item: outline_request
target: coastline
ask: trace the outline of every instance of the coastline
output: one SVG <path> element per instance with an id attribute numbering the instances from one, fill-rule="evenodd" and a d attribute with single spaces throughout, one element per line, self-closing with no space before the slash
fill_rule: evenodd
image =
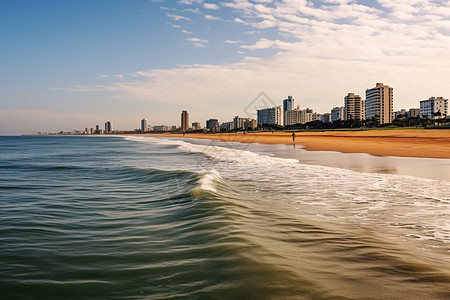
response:
<path id="1" fill-rule="evenodd" d="M 312 151 L 335 151 L 343 153 L 365 153 L 377 156 L 387 156 L 406 157 L 427 158 L 450 159 L 450 130 L 442 129 L 410 129 L 408 130 L 401 129 L 397 130 L 377 130 L 355 131 L 300 132 L 296 132 L 296 138 L 295 145 L 303 146 L 305 150 Z M 237 133 L 226 133 L 206 134 L 200 133 L 174 134 L 139 134 L 134 136 L 157 136 L 208 139 L 229 142 L 272 144 L 293 144 L 292 137 L 292 133 L 286 132 L 268 132 L 246 133 L 239 132 Z"/>

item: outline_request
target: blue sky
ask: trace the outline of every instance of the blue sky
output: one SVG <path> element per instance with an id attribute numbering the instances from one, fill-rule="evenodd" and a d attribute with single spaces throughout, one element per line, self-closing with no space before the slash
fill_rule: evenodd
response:
<path id="1" fill-rule="evenodd" d="M 450 1 L 402 0 L 395 1 L 379 0 L 354 1 L 350 0 L 307 1 L 303 0 L 228 0 L 216 1 L 190 0 L 168 1 L 136 0 L 124 1 L 114 0 L 62 1 L 0 0 L 0 133 L 5 134 L 81 129 L 110 120 L 116 129 L 137 129 L 141 117 L 146 117 L 152 125 L 179 125 L 180 110 L 188 109 L 191 121 L 202 122 L 211 117 L 228 122 L 234 115 L 244 115 L 245 109 L 262 90 L 277 103 L 288 95 L 293 95 L 300 107 L 309 107 L 321 113 L 343 104 L 343 98 L 349 91 L 361 94 L 379 81 L 394 87 L 394 109 L 417 107 L 420 100 L 433 96 L 450 97 L 448 78 L 450 71 Z"/>

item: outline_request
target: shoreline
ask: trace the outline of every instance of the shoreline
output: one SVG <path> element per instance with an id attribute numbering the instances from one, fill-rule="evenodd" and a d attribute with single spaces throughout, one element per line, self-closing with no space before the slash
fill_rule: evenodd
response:
<path id="1" fill-rule="evenodd" d="M 450 130 L 434 129 L 425 129 L 403 130 L 384 130 L 350 131 L 302 132 L 296 132 L 295 146 L 303 146 L 306 151 L 334 151 L 344 153 L 365 153 L 377 156 L 387 156 L 406 157 L 427 158 L 450 159 Z M 240 132 L 236 133 L 221 133 L 209 134 L 199 133 L 173 134 L 154 134 L 150 133 L 142 134 L 128 134 L 134 136 L 158 136 L 187 138 L 208 139 L 229 142 L 272 144 L 284 144 L 293 145 L 292 137 L 292 133 L 286 132 L 267 132 L 247 133 Z"/>

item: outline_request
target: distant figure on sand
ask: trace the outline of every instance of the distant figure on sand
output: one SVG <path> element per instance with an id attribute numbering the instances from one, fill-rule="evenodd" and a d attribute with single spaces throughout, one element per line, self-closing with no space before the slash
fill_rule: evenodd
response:
<path id="1" fill-rule="evenodd" d="M 293 142 L 295 143 L 295 132 L 293 132 L 292 135 Z"/>

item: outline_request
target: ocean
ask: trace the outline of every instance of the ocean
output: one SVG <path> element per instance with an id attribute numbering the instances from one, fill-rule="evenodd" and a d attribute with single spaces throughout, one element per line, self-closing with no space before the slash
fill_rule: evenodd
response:
<path id="1" fill-rule="evenodd" d="M 155 137 L 95 136 L 38 136 L 34 137 L 0 137 L 0 299 L 450 299 L 450 160 L 398 158 L 328 152 L 307 152 L 297 146 L 226 143 L 217 141 Z"/>

